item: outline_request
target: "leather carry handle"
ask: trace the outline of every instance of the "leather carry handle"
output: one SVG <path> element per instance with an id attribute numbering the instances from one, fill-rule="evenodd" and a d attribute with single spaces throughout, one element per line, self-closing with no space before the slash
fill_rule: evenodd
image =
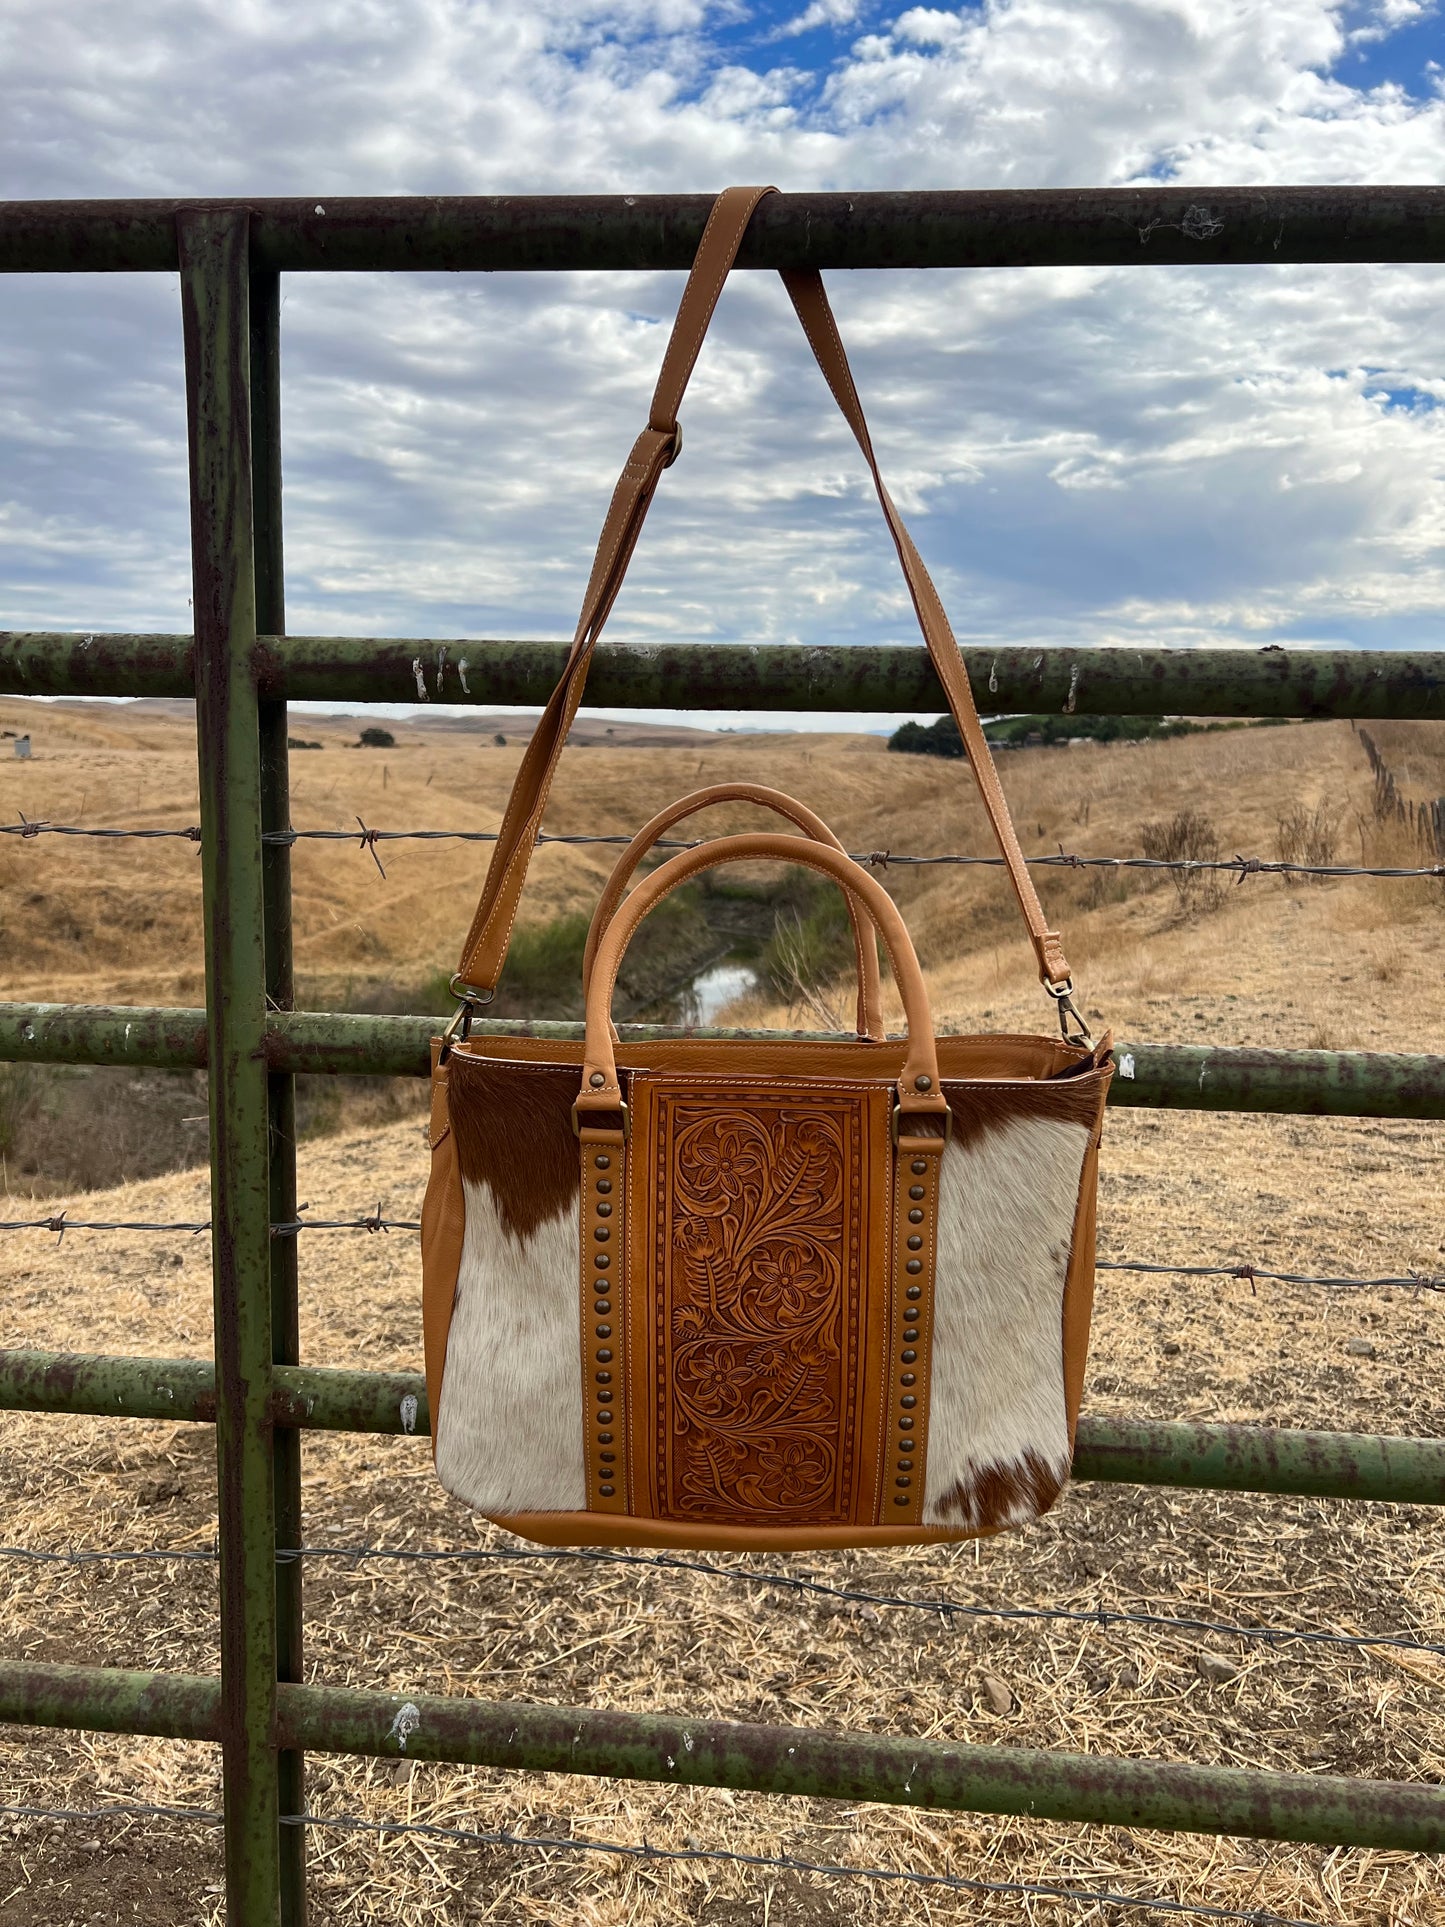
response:
<path id="1" fill-rule="evenodd" d="M 713 205 L 685 289 L 654 394 L 647 429 L 639 436 L 614 490 L 566 667 L 531 740 L 518 772 L 455 980 L 489 1001 L 504 962 L 522 888 L 563 743 L 580 703 L 592 652 L 616 598 L 662 470 L 674 461 L 682 443 L 676 414 L 724 283 L 755 208 L 772 187 L 727 188 Z M 811 271 L 783 271 L 782 279 L 825 378 L 869 465 L 883 513 L 893 538 L 926 645 L 967 750 L 969 762 L 1031 938 L 1043 986 L 1059 1001 L 1062 1019 L 1072 984 L 1058 933 L 1049 931 L 974 704 L 967 673 L 936 589 L 882 482 L 860 402 L 820 276 Z"/>
<path id="2" fill-rule="evenodd" d="M 584 1060 L 576 1114 L 616 1112 L 621 1100 L 611 1023 L 611 1004 L 621 960 L 642 919 L 672 890 L 703 870 L 732 862 L 774 860 L 809 867 L 839 883 L 860 904 L 885 946 L 904 1007 L 908 1034 L 905 1061 L 897 1083 L 900 1113 L 914 1117 L 943 1115 L 948 1108 L 941 1089 L 930 1004 L 914 948 L 899 910 L 882 886 L 847 855 L 826 845 L 779 833 L 756 833 L 717 839 L 674 856 L 645 878 L 625 901 L 600 939 L 587 996 Z"/>
<path id="3" fill-rule="evenodd" d="M 584 999 L 590 984 L 598 945 L 640 862 L 657 841 L 680 822 L 704 810 L 727 802 L 745 802 L 769 809 L 793 822 L 808 838 L 847 854 L 838 838 L 814 812 L 785 793 L 767 786 L 742 781 L 713 785 L 686 795 L 656 814 L 634 837 L 617 861 L 600 898 L 588 930 L 582 968 Z M 870 920 L 849 889 L 847 903 L 856 953 L 858 988 L 856 1027 L 859 1035 L 881 1041 L 885 1039 L 876 940 Z"/>

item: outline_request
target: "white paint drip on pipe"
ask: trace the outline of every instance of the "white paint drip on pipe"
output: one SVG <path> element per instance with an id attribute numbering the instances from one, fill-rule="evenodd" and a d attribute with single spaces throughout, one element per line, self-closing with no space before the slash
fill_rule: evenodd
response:
<path id="1" fill-rule="evenodd" d="M 409 1737 L 419 1728 L 421 1722 L 419 1709 L 414 1703 L 407 1701 L 399 1708 L 390 1728 L 388 1737 L 396 1739 L 399 1749 L 405 1753 Z"/>

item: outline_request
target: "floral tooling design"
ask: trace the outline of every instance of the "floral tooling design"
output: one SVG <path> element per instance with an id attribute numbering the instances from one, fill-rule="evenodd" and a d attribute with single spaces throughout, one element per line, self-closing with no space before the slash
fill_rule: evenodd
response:
<path id="1" fill-rule="evenodd" d="M 858 1238 L 863 1121 L 859 1105 L 845 1096 L 803 1106 L 742 1099 L 724 1109 L 664 1098 L 658 1147 L 661 1168 L 671 1172 L 670 1198 L 657 1232 L 663 1342 L 660 1351 L 661 1474 L 665 1507 L 674 1516 L 781 1523 L 801 1515 L 815 1521 L 848 1519 L 861 1259 Z"/>

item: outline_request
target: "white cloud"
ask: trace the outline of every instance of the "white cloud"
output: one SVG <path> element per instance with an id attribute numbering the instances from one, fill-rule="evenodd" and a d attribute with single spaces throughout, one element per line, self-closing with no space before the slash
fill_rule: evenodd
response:
<path id="1" fill-rule="evenodd" d="M 827 24 L 869 28 L 817 78 L 797 66 L 796 34 L 759 63 L 774 16 L 687 0 L 505 6 L 498 0 L 373 0 L 369 6 L 133 0 L 123 34 L 103 0 L 12 0 L 0 17 L 7 104 L 0 159 L 9 196 L 701 190 L 748 178 L 799 188 L 1436 180 L 1445 147 L 1445 102 L 1352 88 L 1331 75 L 1362 15 L 1326 0 L 1000 0 L 958 9 L 831 5 Z M 889 479 L 945 589 L 959 634 L 982 639 L 1433 641 L 1445 600 L 1439 268 L 1142 269 L 834 276 L 834 294 Z M 646 408 L 679 276 L 289 277 L 284 315 L 288 578 L 293 629 L 508 636 L 568 634 L 612 478 Z M 727 295 L 686 405 L 687 453 L 666 481 L 614 622 L 619 634 L 850 641 L 908 639 L 909 615 L 862 467 L 773 280 L 742 275 Z M 58 277 L 7 286 L 0 367 L 0 626 L 186 627 L 188 590 L 178 319 L 174 278 Z M 1365 25 L 1408 23 L 1408 0 L 1384 0 Z"/>

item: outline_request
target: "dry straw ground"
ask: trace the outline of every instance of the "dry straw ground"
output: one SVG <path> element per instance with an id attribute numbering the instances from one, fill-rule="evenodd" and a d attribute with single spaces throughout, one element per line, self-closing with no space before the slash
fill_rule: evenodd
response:
<path id="1" fill-rule="evenodd" d="M 1122 1628 L 938 1618 L 902 1609 L 843 1610 L 756 1582 L 552 1565 L 370 1565 L 318 1559 L 307 1569 L 308 1674 L 339 1683 L 701 1713 L 1140 1756 L 1437 1780 L 1445 1770 L 1445 1662 L 1411 1653 L 1286 1647 Z M 1406 1855 L 1313 1848 L 422 1766 L 403 1782 L 389 1765 L 315 1760 L 312 1810 L 681 1846 L 696 1843 L 977 1876 L 1098 1885 L 1363 1927 L 1445 1922 L 1440 1869 Z M 972 1548 L 786 1561 L 842 1585 L 995 1606 L 1114 1607 L 1445 1640 L 1445 1546 L 1432 1511 L 1081 1484 L 1039 1528 Z M 1438 884 L 1246 882 L 1184 917 L 1167 883 L 1044 872 L 1093 1009 L 1133 1038 L 1402 1049 L 1436 1045 L 1445 903 Z M 1445 1126 L 1112 1111 L 1101 1198 L 1102 1256 L 1367 1275 L 1442 1268 Z M 1102 1273 L 1087 1409 L 1438 1435 L 1445 1428 L 1435 1296 Z M 1116 1911 L 730 1870 L 314 1834 L 317 1923 L 773 1923 L 1123 1920 Z M 1369 818 L 1369 771 L 1347 724 L 1227 733 L 1145 748 L 1022 753 L 1004 771 L 1030 849 L 1138 850 L 1141 824 L 1188 805 L 1210 811 L 1226 853 L 1273 855 L 1276 819 L 1292 803 L 1334 814 L 1341 860 L 1398 856 Z M 3 840 L 3 995 L 188 1002 L 199 994 L 195 858 L 189 847 Z M 854 848 L 983 849 L 981 822 L 959 767 L 892 757 L 865 739 L 726 739 L 694 749 L 579 750 L 565 766 L 551 828 L 627 827 L 690 784 L 742 773 L 798 790 Z M 210 1546 L 216 1516 L 206 1429 L 9 1415 L 0 1424 L 5 1540 L 38 1547 Z M 204 1241 L 183 1236 L 7 1237 L 2 1342 L 164 1354 L 206 1353 L 211 1309 Z M 386 851 L 387 882 L 358 851 L 298 852 L 299 960 L 313 987 L 413 979 L 454 949 L 480 863 L 476 850 L 405 844 Z M 49 1567 L 0 1562 L 0 1624 L 9 1654 L 204 1671 L 215 1666 L 214 1573 L 209 1564 Z M 219 1921 L 219 1856 L 213 1835 L 148 1823 L 79 1828 L 29 1822 L 0 1837 L 2 1927 L 119 1920 Z M 194 817 L 191 749 L 178 719 L 48 710 L 30 767 L 2 763 L 4 807 L 55 820 L 178 823 Z M 328 750 L 297 755 L 296 824 L 489 825 L 515 766 L 515 750 L 403 726 L 394 753 L 342 750 L 354 726 L 305 722 Z M 990 1029 L 1042 1021 L 999 878 L 986 872 L 894 872 L 944 1024 Z M 510 1543 L 439 1493 L 417 1441 L 314 1436 L 304 1450 L 308 1542 L 422 1548 Z M 304 1357 L 316 1363 L 412 1367 L 420 1352 L 416 1252 L 407 1234 L 313 1233 L 302 1244 Z M 0 1801 L 87 1806 L 113 1798 L 214 1806 L 217 1763 L 199 1746 L 10 1730 L 0 1733 Z M 302 1145 L 302 1194 L 321 1217 L 372 1206 L 414 1218 L 426 1172 L 418 1120 L 411 1116 Z M 206 1178 L 194 1170 L 86 1198 L 84 1216 L 205 1217 Z M 594 893 L 607 853 L 544 850 L 532 904 L 541 915 Z M 1397 726 L 1377 733 L 1421 795 L 1445 791 L 1445 731 Z"/>

